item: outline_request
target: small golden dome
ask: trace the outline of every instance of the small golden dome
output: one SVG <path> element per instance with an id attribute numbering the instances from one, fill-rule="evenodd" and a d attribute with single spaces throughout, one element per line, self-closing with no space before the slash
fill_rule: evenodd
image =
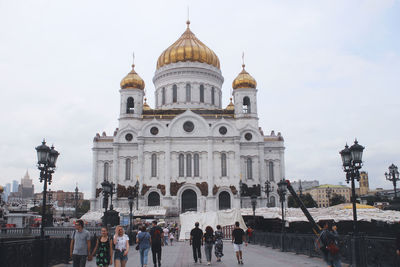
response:
<path id="1" fill-rule="evenodd" d="M 147 110 L 151 110 L 150 106 L 147 104 L 147 98 L 144 98 L 143 110 L 146 111 Z"/>
<path id="2" fill-rule="evenodd" d="M 4 187 L 2 186 L 0 186 L 0 194 L 4 192 Z"/>
<path id="3" fill-rule="evenodd" d="M 230 98 L 230 102 L 226 108 L 226 110 L 234 110 L 234 104 L 232 102 L 232 98 Z"/>
<path id="4" fill-rule="evenodd" d="M 232 84 L 233 89 L 246 88 L 256 88 L 257 84 L 256 80 L 245 70 L 245 64 L 242 65 L 243 69 L 235 79 Z"/>
<path id="5" fill-rule="evenodd" d="M 159 57 L 157 63 L 157 70 L 161 67 L 172 63 L 189 61 L 194 62 L 199 62 L 208 64 L 220 69 L 220 63 L 218 58 L 216 54 L 196 37 L 191 31 L 189 27 L 190 21 L 187 21 L 187 29 L 181 36 L 178 40 L 165 50 L 162 53 Z"/>
<path id="6" fill-rule="evenodd" d="M 123 78 L 120 84 L 122 90 L 123 89 L 142 89 L 142 91 L 145 87 L 145 84 L 142 78 L 136 73 L 134 69 L 135 65 L 133 63 L 132 68 L 132 70 Z"/>

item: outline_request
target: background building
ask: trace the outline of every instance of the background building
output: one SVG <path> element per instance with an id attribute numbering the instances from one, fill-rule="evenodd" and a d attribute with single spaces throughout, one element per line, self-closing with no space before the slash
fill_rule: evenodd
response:
<path id="1" fill-rule="evenodd" d="M 18 187 L 19 185 L 17 180 L 13 180 L 12 183 L 12 191 L 10 192 L 18 192 Z"/>
<path id="2" fill-rule="evenodd" d="M 319 207 L 329 207 L 330 205 L 330 200 L 333 196 L 335 194 L 342 196 L 343 196 L 346 202 L 350 202 L 351 190 L 349 187 L 342 185 L 333 185 L 325 184 L 320 186 L 314 187 L 304 191 L 303 193 L 310 193 L 313 198 Z"/>
<path id="3" fill-rule="evenodd" d="M 266 196 L 261 188 L 267 179 L 277 188 L 276 183 L 284 177 L 284 140 L 281 134 L 271 131 L 270 135 L 265 136 L 259 124 L 257 105 L 257 82 L 245 69 L 245 64 L 232 84 L 232 97 L 228 107 L 222 107 L 222 85 L 224 81 L 217 55 L 192 33 L 188 21 L 186 30 L 179 39 L 159 55 L 153 80 L 156 107 L 152 108 L 146 103 L 144 82 L 135 71 L 133 65 L 130 73 L 121 81 L 119 126 L 111 137 L 105 133 L 96 135 L 93 144 L 93 173 L 91 209 L 96 210 L 102 209 L 101 184 L 103 180 L 109 180 L 116 184 L 115 207 L 128 207 L 128 196 L 137 179 L 140 183 L 139 198 L 139 206 L 164 206 L 170 214 L 188 211 L 210 211 L 240 207 L 240 200 L 242 196 L 244 207 L 250 207 L 250 195 L 255 194 L 259 197 L 257 206 L 265 207 L 267 203 Z M 276 192 L 271 192 L 269 201 L 273 207 L 278 204 L 279 198 Z M 240 179 L 243 184 L 243 195 L 239 195 L 239 183 Z"/>
<path id="4" fill-rule="evenodd" d="M 319 186 L 319 181 L 315 180 L 311 181 L 303 180 L 299 180 L 297 181 L 291 181 L 290 183 L 295 191 L 298 192 L 300 192 L 300 188 L 303 193 L 306 190 L 310 189 L 310 188 Z"/>

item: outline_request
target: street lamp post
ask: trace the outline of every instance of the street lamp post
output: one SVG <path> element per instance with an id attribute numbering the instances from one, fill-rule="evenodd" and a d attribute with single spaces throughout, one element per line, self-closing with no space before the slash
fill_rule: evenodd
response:
<path id="1" fill-rule="evenodd" d="M 59 155 L 59 152 L 55 150 L 53 145 L 50 149 L 47 145 L 45 141 L 43 140 L 42 144 L 35 148 L 37 152 L 38 161 L 37 166 L 40 171 L 40 182 L 44 182 L 43 187 L 42 215 L 41 229 L 40 234 L 41 239 L 44 239 L 44 228 L 46 223 L 46 203 L 47 185 L 50 185 L 52 181 L 52 176 L 55 171 L 56 167 L 56 162 Z"/>
<path id="2" fill-rule="evenodd" d="M 256 223 L 255 217 L 255 213 L 257 202 L 257 196 L 254 194 L 252 194 L 251 198 L 251 202 L 253 213 L 253 218 L 254 228 Z"/>
<path id="3" fill-rule="evenodd" d="M 130 212 L 129 217 L 129 230 L 128 232 L 129 236 L 130 244 L 133 244 L 132 235 L 131 237 L 132 231 L 132 220 L 133 216 L 132 212 L 133 208 L 133 203 L 135 198 L 134 193 L 133 195 L 131 191 L 129 197 L 128 195 L 128 200 Z"/>
<path id="4" fill-rule="evenodd" d="M 139 194 L 139 189 L 140 183 L 139 185 L 139 180 L 137 179 L 134 189 L 134 198 L 136 198 L 136 210 L 138 210 Z"/>
<path id="5" fill-rule="evenodd" d="M 274 191 L 274 186 L 270 184 L 272 183 L 270 181 L 266 180 L 265 182 L 264 189 L 265 194 L 266 192 L 267 198 L 267 207 L 270 207 L 270 204 L 269 199 L 270 193 Z"/>
<path id="6" fill-rule="evenodd" d="M 285 226 L 284 208 L 285 198 L 287 190 L 287 183 L 285 179 L 283 179 L 278 183 L 278 187 L 277 192 L 280 197 L 281 206 L 282 212 L 282 221 L 281 240 L 281 250 L 284 251 L 285 251 L 284 244 Z"/>
<path id="7" fill-rule="evenodd" d="M 78 218 L 77 215 L 78 217 L 77 212 L 78 204 L 79 194 L 78 196 L 79 190 L 77 185 L 76 185 L 74 197 L 75 203 L 75 218 Z"/>
<path id="8" fill-rule="evenodd" d="M 346 181 L 347 183 L 351 182 L 352 196 L 353 220 L 353 237 L 354 243 L 353 250 L 353 254 L 355 261 L 355 266 L 361 266 L 359 257 L 358 248 L 358 242 L 357 237 L 358 233 L 357 218 L 356 204 L 355 183 L 355 178 L 358 182 L 360 179 L 359 169 L 361 169 L 362 165 L 362 158 L 364 147 L 358 144 L 358 140 L 355 140 L 353 145 L 349 148 L 347 144 L 343 150 L 340 153 L 342 160 L 343 165 L 343 169 L 346 174 Z"/>
<path id="9" fill-rule="evenodd" d="M 244 192 L 244 185 L 242 181 L 242 175 L 240 175 L 239 187 L 240 207 L 241 209 L 243 205 L 242 204 L 242 199 Z"/>
<path id="10" fill-rule="evenodd" d="M 115 184 L 111 182 L 111 183 L 106 180 L 105 180 L 100 184 L 102 185 L 104 198 L 103 203 L 103 207 L 105 210 L 103 220 L 103 225 L 106 225 L 105 226 L 109 224 L 112 226 L 118 225 L 119 223 L 119 217 L 118 212 L 113 209 L 112 199 L 114 194 L 116 193 L 115 188 Z M 111 209 L 107 210 L 108 206 L 108 199 L 109 195 L 111 199 L 110 208 Z"/>
<path id="11" fill-rule="evenodd" d="M 385 175 L 387 180 L 392 182 L 394 187 L 394 198 L 397 199 L 397 193 L 396 189 L 397 181 L 399 181 L 399 174 L 398 167 L 396 165 L 392 164 L 389 167 L 389 173 L 385 172 Z"/>

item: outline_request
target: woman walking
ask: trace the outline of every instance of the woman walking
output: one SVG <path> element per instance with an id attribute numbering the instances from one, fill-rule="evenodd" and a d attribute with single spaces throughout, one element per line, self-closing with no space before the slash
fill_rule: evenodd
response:
<path id="1" fill-rule="evenodd" d="M 149 233 L 147 231 L 145 226 L 144 225 L 141 229 L 141 231 L 137 236 L 137 240 L 136 240 L 139 246 L 140 258 L 141 267 L 147 267 L 148 259 L 148 253 L 151 246 L 151 237 Z"/>
<path id="2" fill-rule="evenodd" d="M 205 233 L 203 237 L 205 254 L 206 254 L 207 264 L 207 265 L 211 265 L 211 260 L 213 244 L 214 244 L 215 240 L 214 232 L 211 226 L 207 226 L 205 230 Z"/>
<path id="3" fill-rule="evenodd" d="M 112 265 L 112 255 L 113 253 L 112 242 L 111 238 L 108 237 L 108 230 L 106 227 L 102 227 L 101 230 L 101 236 L 97 239 L 95 247 L 92 253 L 92 258 L 96 253 L 96 265 L 99 267 L 106 267 L 110 265 Z"/>
<path id="4" fill-rule="evenodd" d="M 223 255 L 223 239 L 224 237 L 221 226 L 219 225 L 217 225 L 217 229 L 215 232 L 215 246 L 214 250 L 217 260 L 217 262 L 220 262 Z"/>
<path id="5" fill-rule="evenodd" d="M 116 267 L 125 267 L 128 259 L 129 245 L 129 238 L 124 232 L 123 226 L 118 225 L 115 230 L 115 234 L 113 238 L 113 242 L 115 246 L 114 261 Z"/>
<path id="6" fill-rule="evenodd" d="M 169 235 L 170 242 L 171 246 L 172 246 L 174 238 L 174 233 L 172 232 L 170 232 Z"/>

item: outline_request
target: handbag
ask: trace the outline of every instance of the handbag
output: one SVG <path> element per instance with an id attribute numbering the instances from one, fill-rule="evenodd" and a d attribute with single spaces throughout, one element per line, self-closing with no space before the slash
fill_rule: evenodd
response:
<path id="1" fill-rule="evenodd" d="M 327 249 L 331 254 L 332 255 L 336 255 L 339 251 L 339 247 L 333 242 L 331 243 L 326 247 Z"/>
<path id="2" fill-rule="evenodd" d="M 137 247 L 136 245 L 135 250 L 139 250 L 139 244 L 137 244 Z"/>

